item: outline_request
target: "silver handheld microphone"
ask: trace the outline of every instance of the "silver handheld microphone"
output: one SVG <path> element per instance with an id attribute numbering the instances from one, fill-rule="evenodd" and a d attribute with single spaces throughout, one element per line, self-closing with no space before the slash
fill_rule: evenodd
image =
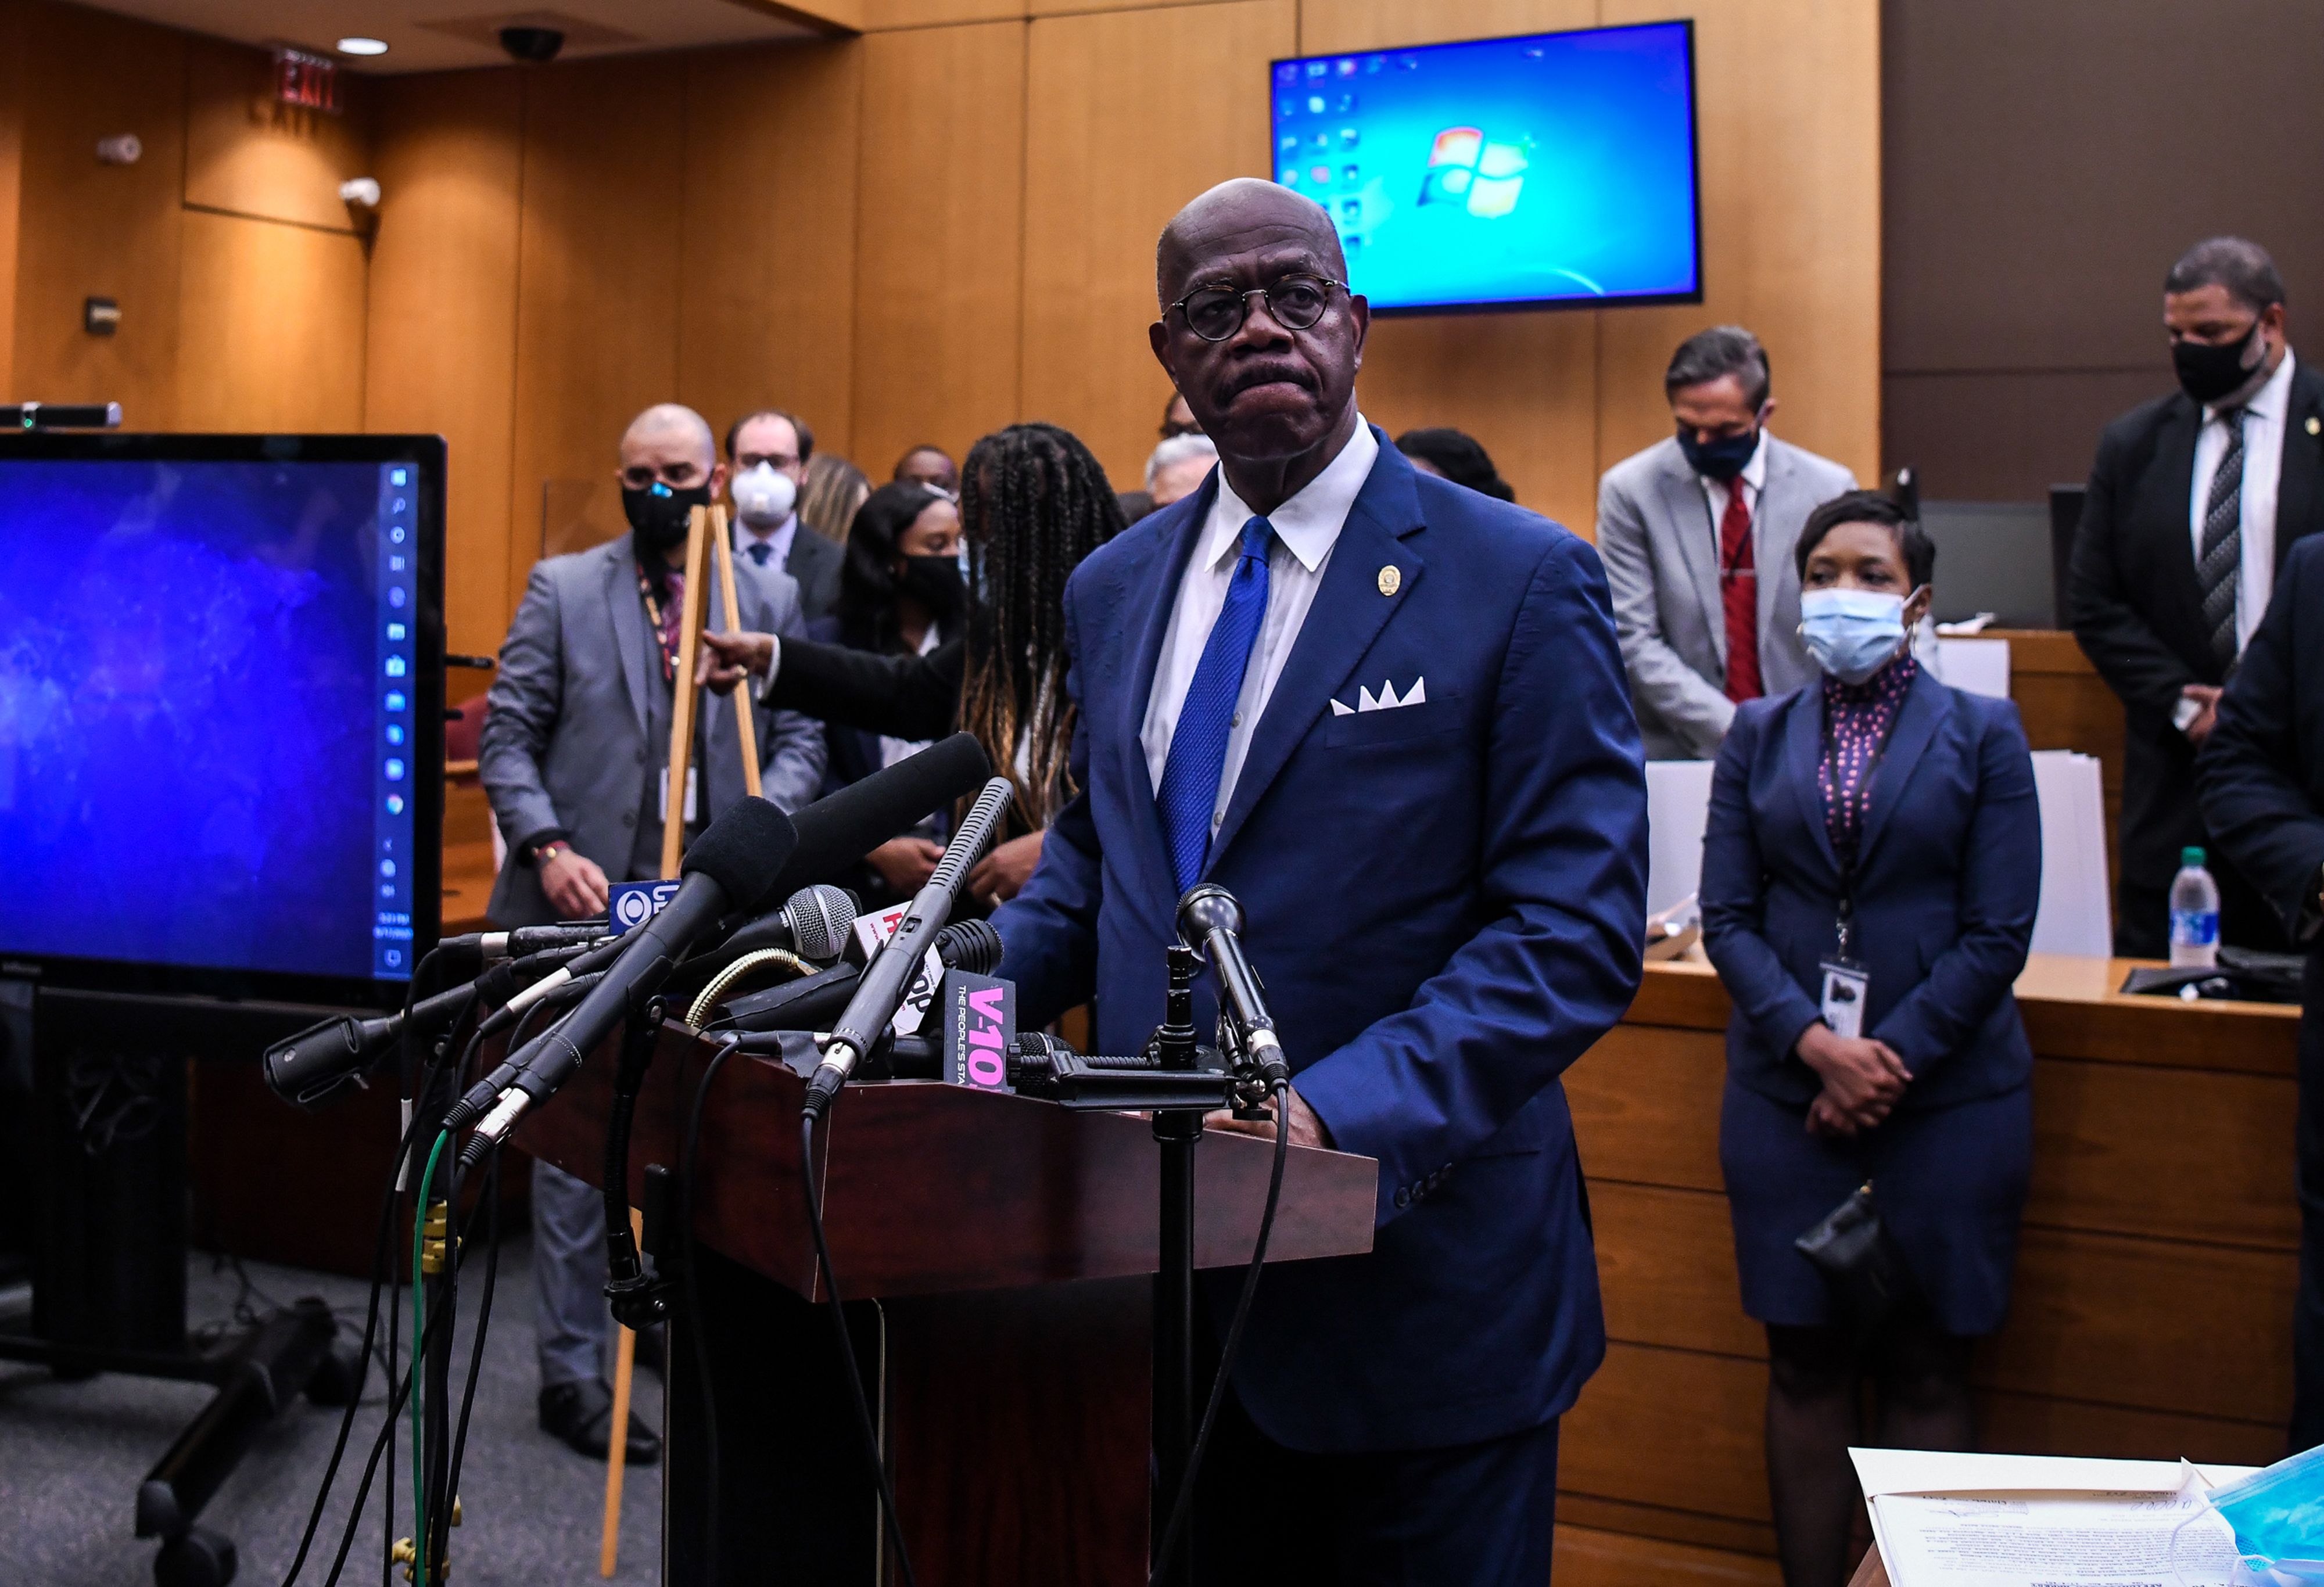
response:
<path id="1" fill-rule="evenodd" d="M 1257 977 L 1242 950 L 1240 937 L 1244 922 L 1240 906 L 1231 894 L 1215 883 L 1199 883 L 1182 897 L 1176 912 L 1180 940 L 1203 952 L 1217 975 L 1224 1007 L 1249 1058 L 1257 1065 L 1268 1085 L 1289 1079 L 1289 1070 Z"/>

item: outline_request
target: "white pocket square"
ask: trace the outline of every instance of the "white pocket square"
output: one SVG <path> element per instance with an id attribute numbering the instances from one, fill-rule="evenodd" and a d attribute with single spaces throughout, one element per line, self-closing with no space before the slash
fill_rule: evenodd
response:
<path id="1" fill-rule="evenodd" d="M 1335 699 L 1331 702 L 1334 716 L 1399 708 L 1425 703 L 1425 678 L 1417 677 L 1408 691 L 1399 697 L 1391 680 L 1384 679 L 1381 692 L 1377 697 L 1368 687 L 1360 687 L 1358 705 L 1353 709 Z"/>

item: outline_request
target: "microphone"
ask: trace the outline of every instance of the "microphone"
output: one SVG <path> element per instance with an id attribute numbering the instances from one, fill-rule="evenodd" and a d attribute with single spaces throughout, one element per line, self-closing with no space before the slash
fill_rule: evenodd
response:
<path id="1" fill-rule="evenodd" d="M 849 1004 L 833 1030 L 823 1058 L 807 1088 L 803 1104 L 808 1118 L 819 1118 L 858 1063 L 886 1031 L 908 989 L 933 936 L 946 924 L 956 890 L 991 841 L 1011 798 L 1011 786 L 1004 777 L 988 780 L 970 813 L 958 827 L 930 877 L 892 933 L 863 969 Z"/>
<path id="2" fill-rule="evenodd" d="M 400 1013 L 368 1020 L 351 1015 L 329 1019 L 268 1047 L 262 1060 L 266 1084 L 280 1099 L 309 1112 L 319 1112 L 361 1081 L 361 1077 L 395 1053 L 408 1019 Z M 410 1011 L 408 1021 L 419 1030 L 434 1030 L 455 1020 L 474 993 L 466 983 L 419 1001 Z"/>
<path id="3" fill-rule="evenodd" d="M 932 945 L 947 970 L 959 970 L 976 974 L 990 974 L 998 968 L 1003 956 L 1003 942 L 996 929 L 985 919 L 974 918 L 953 922 L 937 933 Z"/>
<path id="4" fill-rule="evenodd" d="M 1215 883 L 1204 882 L 1189 890 L 1180 900 L 1176 918 L 1180 941 L 1203 952 L 1217 974 L 1224 1006 L 1240 1038 L 1246 1056 L 1258 1066 L 1268 1085 L 1289 1080 L 1289 1072 L 1257 977 L 1242 950 L 1240 937 L 1244 923 L 1241 907 L 1231 893 Z"/>
<path id="5" fill-rule="evenodd" d="M 524 1110 L 551 1095 L 602 1041 L 664 983 L 690 943 L 738 907 L 752 907 L 771 892 L 798 841 L 791 820 L 764 798 L 746 798 L 720 816 L 687 851 L 678 891 L 659 913 L 623 937 L 619 956 L 571 1014 L 516 1053 L 463 1098 L 447 1121 L 456 1128 L 487 1105 L 493 1107 L 464 1149 L 460 1161 L 471 1167 L 509 1133 Z"/>
<path id="6" fill-rule="evenodd" d="M 928 815 L 975 792 L 992 772 L 989 758 L 973 735 L 958 733 L 796 812 L 797 848 L 767 893 L 783 899 L 809 885 L 840 880 L 872 849 L 911 828 Z"/>
<path id="7" fill-rule="evenodd" d="M 498 960 L 474 980 L 419 1001 L 410 1011 L 367 1019 L 353 1016 L 331 1018 L 274 1044 L 263 1054 L 263 1073 L 271 1089 L 283 1100 L 311 1112 L 327 1108 L 395 1054 L 408 1027 L 414 1034 L 433 1035 L 456 1020 L 473 999 L 481 1009 L 510 1004 L 483 1021 L 480 1035 L 506 1028 L 523 1009 L 572 979 L 576 961 L 582 971 L 594 967 L 589 950 L 569 945 L 536 950 L 518 958 Z M 546 973 L 549 977 L 518 989 L 521 978 Z M 566 967 L 550 970 L 561 960 Z"/>
<path id="8" fill-rule="evenodd" d="M 806 888 L 793 893 L 779 909 L 746 923 L 715 950 L 718 957 L 728 959 L 764 947 L 786 948 L 808 960 L 822 962 L 840 958 L 849 939 L 853 923 L 860 910 L 860 900 L 846 889 L 825 883 Z"/>
<path id="9" fill-rule="evenodd" d="M 495 931 L 470 933 L 441 939 L 436 946 L 438 952 L 485 964 L 559 947 L 592 944 L 608 937 L 609 922 L 602 916 L 596 919 Z"/>

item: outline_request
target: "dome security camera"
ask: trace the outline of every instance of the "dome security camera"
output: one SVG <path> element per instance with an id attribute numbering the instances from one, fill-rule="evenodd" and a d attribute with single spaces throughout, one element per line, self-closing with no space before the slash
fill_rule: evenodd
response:
<path id="1" fill-rule="evenodd" d="M 514 60 L 524 62 L 543 63 L 552 60 L 560 52 L 566 35 L 558 29 L 539 26 L 509 26 L 500 29 L 498 36 L 504 51 Z"/>

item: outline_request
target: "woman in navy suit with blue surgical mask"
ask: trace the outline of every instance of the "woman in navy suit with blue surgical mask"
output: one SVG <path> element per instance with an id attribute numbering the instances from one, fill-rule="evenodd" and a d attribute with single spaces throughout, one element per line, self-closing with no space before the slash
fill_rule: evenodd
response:
<path id="1" fill-rule="evenodd" d="M 1884 494 L 1854 491 L 1815 510 L 1797 542 L 1803 639 L 1826 676 L 1815 685 L 1741 706 L 1716 762 L 1702 877 L 1704 945 L 1732 999 L 1720 1143 L 1745 1310 L 1766 1326 L 1771 1365 L 1766 1440 L 1778 1545 L 1787 1587 L 1842 1587 L 1857 1490 L 1848 1445 L 1967 1449 L 1973 1439 L 1967 1370 L 1973 1341 L 1998 1328 L 2006 1313 L 2031 1156 L 2031 1054 L 2011 990 L 2031 942 L 2042 868 L 2039 814 L 2029 751 L 2015 705 L 1947 688 L 1914 660 L 1908 638 L 1928 609 L 1935 551 L 1920 526 Z M 1795 1243 L 1864 1184 L 1916 1294 L 1877 1322 L 1857 1318 Z M 1868 1427 L 1859 1414 L 1868 1378 L 1876 1408 Z"/>

